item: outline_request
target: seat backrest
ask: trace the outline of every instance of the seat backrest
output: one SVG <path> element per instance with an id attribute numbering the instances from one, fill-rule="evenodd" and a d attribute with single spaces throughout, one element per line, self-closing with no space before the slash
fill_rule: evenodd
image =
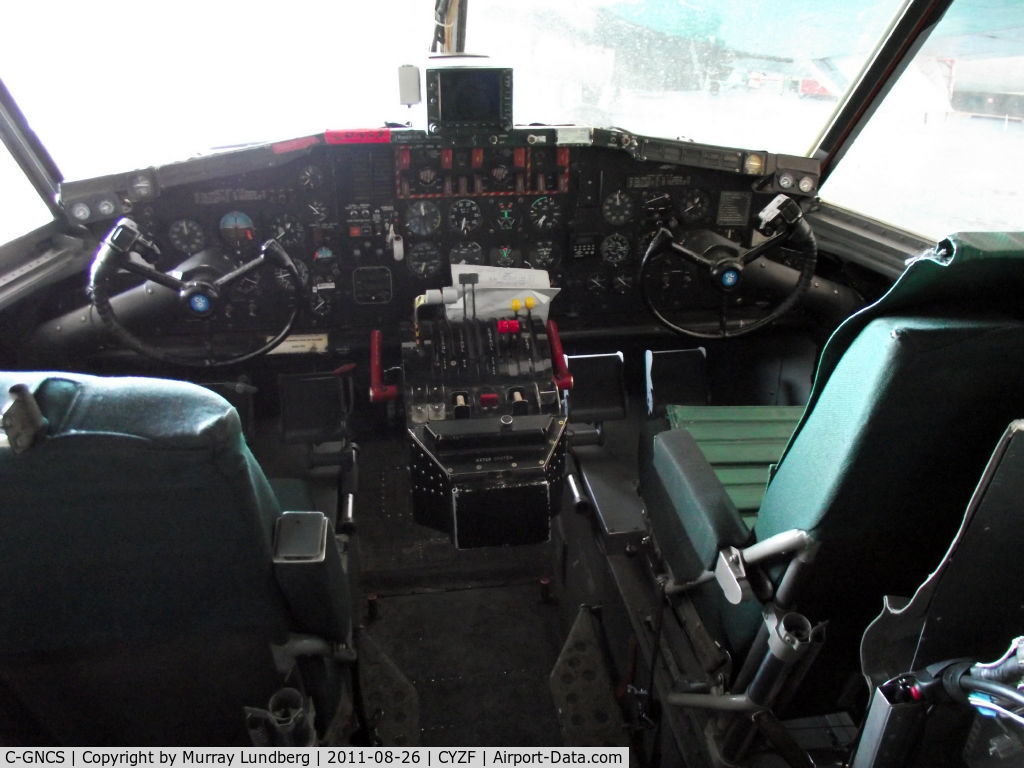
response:
<path id="1" fill-rule="evenodd" d="M 2 489 L 0 556 L 5 631 L 0 636 L 0 734 L 16 740 L 60 744 L 245 743 L 242 705 L 263 706 L 278 683 L 269 643 L 284 640 L 292 619 L 275 579 L 272 561 L 273 526 L 280 512 L 266 479 L 244 443 L 237 414 L 223 398 L 189 383 L 143 378 L 105 378 L 63 373 L 2 373 L 0 385 L 27 384 L 49 422 L 48 434 L 21 455 L 0 447 L 0 485 Z"/>
<path id="2" fill-rule="evenodd" d="M 811 619 L 830 621 L 827 653 L 856 659 L 856 644 L 865 625 L 881 610 L 883 594 L 910 595 L 937 562 L 954 533 L 991 451 L 1008 421 L 1024 411 L 1024 322 L 1008 315 L 949 310 L 877 317 L 864 327 L 835 367 L 767 489 L 755 528 L 759 541 L 793 527 L 813 532 L 822 545 L 816 561 L 800 585 L 796 597 L 799 609 Z M 829 666 L 824 657 L 817 666 Z"/>

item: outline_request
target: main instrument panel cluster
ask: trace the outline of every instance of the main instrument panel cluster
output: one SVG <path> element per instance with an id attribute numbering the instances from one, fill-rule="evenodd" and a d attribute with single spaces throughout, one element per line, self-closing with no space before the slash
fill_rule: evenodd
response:
<path id="1" fill-rule="evenodd" d="M 254 257 L 265 238 L 276 237 L 296 263 L 305 289 L 298 330 L 358 330 L 408 319 L 413 298 L 426 289 L 450 284 L 450 264 L 544 269 L 562 292 L 551 310 L 566 328 L 645 322 L 636 279 L 637 267 L 655 232 L 663 226 L 684 237 L 687 230 L 706 229 L 749 248 L 758 210 L 791 181 L 792 194 L 814 195 L 818 177 L 805 158 L 635 137 L 616 130 L 531 128 L 500 135 L 437 138 L 412 130 L 337 132 L 187 161 L 169 166 L 62 185 L 62 202 L 70 218 L 102 235 L 119 215 L 131 215 L 162 247 L 161 268 L 201 263 L 210 248 L 242 263 Z M 224 330 L 257 328 L 272 323 L 296 297 L 284 270 L 267 268 L 240 279 L 216 319 Z M 682 263 L 657 279 L 662 291 L 683 298 L 697 276 Z"/>

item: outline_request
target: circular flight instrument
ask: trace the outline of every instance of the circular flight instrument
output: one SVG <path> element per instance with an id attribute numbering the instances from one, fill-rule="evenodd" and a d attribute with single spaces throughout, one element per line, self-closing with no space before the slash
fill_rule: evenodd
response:
<path id="1" fill-rule="evenodd" d="M 621 226 L 630 222 L 634 213 L 635 205 L 632 197 L 623 190 L 619 189 L 607 196 L 602 204 L 602 214 L 606 222 L 615 226 Z"/>
<path id="2" fill-rule="evenodd" d="M 430 277 L 440 272 L 442 265 L 442 254 L 438 247 L 432 243 L 419 243 L 411 248 L 407 256 L 408 267 L 412 273 L 422 278 Z"/>
<path id="3" fill-rule="evenodd" d="M 274 237 L 278 240 L 280 244 L 286 248 L 294 248 L 299 246 L 303 243 L 305 236 L 305 231 L 303 226 L 299 220 L 290 214 L 280 214 L 271 219 L 271 230 Z"/>
<path id="4" fill-rule="evenodd" d="M 474 230 L 481 224 L 482 217 L 479 205 L 471 199 L 458 199 L 450 205 L 448 216 L 448 226 L 463 236 Z"/>
<path id="5" fill-rule="evenodd" d="M 528 260 L 531 266 L 536 269 L 549 269 L 557 265 L 560 260 L 560 253 L 553 241 L 547 240 L 542 240 L 536 242 L 531 249 Z"/>
<path id="6" fill-rule="evenodd" d="M 330 299 L 330 295 L 331 288 L 327 287 L 321 288 L 314 285 L 310 298 L 310 309 L 315 315 L 323 317 L 331 313 L 332 307 Z"/>
<path id="7" fill-rule="evenodd" d="M 599 247 L 602 259 L 606 263 L 612 265 L 621 265 L 629 258 L 630 248 L 629 240 L 623 235 L 619 233 L 614 233 L 604 238 Z"/>
<path id="8" fill-rule="evenodd" d="M 433 167 L 427 166 L 423 166 L 417 172 L 417 179 L 421 187 L 425 189 L 431 190 L 440 186 L 441 181 L 441 177 Z"/>
<path id="9" fill-rule="evenodd" d="M 696 188 L 691 188 L 686 191 L 682 199 L 680 206 L 680 212 L 682 217 L 685 221 L 693 223 L 706 220 L 711 210 L 711 197 L 706 191 Z"/>
<path id="10" fill-rule="evenodd" d="M 616 294 L 625 295 L 632 293 L 634 286 L 634 278 L 630 275 L 618 275 L 613 278 L 611 287 Z"/>
<path id="11" fill-rule="evenodd" d="M 293 284 L 291 280 L 289 270 L 284 267 L 279 267 L 274 269 L 274 279 L 280 287 L 289 291 L 293 290 Z M 308 265 L 304 262 L 298 259 L 292 259 L 301 280 L 303 286 L 308 286 L 310 277 L 310 271 Z"/>
<path id="12" fill-rule="evenodd" d="M 501 164 L 497 164 L 491 168 L 489 175 L 496 186 L 500 188 L 509 188 L 514 180 L 514 176 L 511 172 L 507 165 Z"/>
<path id="13" fill-rule="evenodd" d="M 501 245 L 491 249 L 491 261 L 494 266 L 501 267 L 513 267 L 517 266 L 517 253 L 510 245 Z"/>
<path id="14" fill-rule="evenodd" d="M 190 256 L 206 248 L 207 240 L 206 232 L 201 224 L 193 219 L 185 218 L 173 221 L 168 230 L 168 238 L 174 248 L 183 253 Z"/>
<path id="15" fill-rule="evenodd" d="M 484 253 L 481 245 L 475 241 L 470 241 L 457 244 L 450 249 L 449 260 L 451 264 L 468 264 L 479 265 L 484 263 Z"/>
<path id="16" fill-rule="evenodd" d="M 538 198 L 531 203 L 528 212 L 530 223 L 537 229 L 541 231 L 551 231 L 561 219 L 561 211 L 555 199 L 549 196 L 544 196 Z"/>
<path id="17" fill-rule="evenodd" d="M 250 271 L 237 280 L 231 287 L 231 298 L 237 300 L 246 299 L 256 296 L 261 292 L 262 284 L 262 274 L 258 271 Z"/>
<path id="18" fill-rule="evenodd" d="M 311 221 L 318 223 L 325 221 L 329 216 L 329 209 L 325 202 L 318 199 L 311 199 L 305 204 L 305 209 Z"/>
<path id="19" fill-rule="evenodd" d="M 256 237 L 254 223 L 248 215 L 240 211 L 230 211 L 223 216 L 219 223 L 219 231 L 221 236 L 228 245 L 238 248 L 254 243 Z"/>
<path id="20" fill-rule="evenodd" d="M 320 187 L 323 181 L 323 174 L 319 167 L 312 165 L 307 165 L 298 174 L 297 180 L 300 187 L 311 190 Z"/>
<path id="21" fill-rule="evenodd" d="M 644 194 L 642 207 L 644 218 L 651 223 L 662 224 L 666 223 L 672 218 L 673 208 L 673 201 L 669 192 L 662 190 L 649 191 Z"/>
<path id="22" fill-rule="evenodd" d="M 406 225 L 410 233 L 421 236 L 426 236 L 437 230 L 441 223 L 441 212 L 437 205 L 430 201 L 418 201 L 409 205 L 406 215 Z"/>
<path id="23" fill-rule="evenodd" d="M 637 241 L 636 254 L 638 260 L 642 259 L 646 253 L 658 230 L 652 230 L 641 235 Z"/>
<path id="24" fill-rule="evenodd" d="M 516 204 L 512 201 L 506 200 L 497 202 L 494 223 L 499 230 L 510 231 L 514 229 L 518 220 L 516 209 Z"/>
<path id="25" fill-rule="evenodd" d="M 328 264 L 333 263 L 336 258 L 335 252 L 329 246 L 321 246 L 316 248 L 313 254 L 313 261 L 318 264 Z"/>

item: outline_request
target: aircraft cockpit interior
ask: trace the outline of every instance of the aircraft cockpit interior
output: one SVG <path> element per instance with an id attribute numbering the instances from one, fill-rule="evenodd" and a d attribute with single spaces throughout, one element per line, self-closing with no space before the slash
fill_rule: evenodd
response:
<path id="1" fill-rule="evenodd" d="M 628 748 L 628 764 L 642 767 L 1009 766 L 1024 762 L 1024 606 L 1018 593 L 1024 416 L 1024 239 L 1020 219 L 1024 109 L 1024 10 L 1013 0 L 847 0 L 762 2 L 395 0 L 368 7 L 300 1 L 272 12 L 189 6 L 146 20 L 137 7 L 5 10 L 16 38 L 0 56 L 0 319 L 0 578 L 5 631 L 0 642 L 0 742 L 13 746 L 531 747 L 571 762 L 574 748 Z M 55 60 L 42 65 L 40 41 L 51 34 Z"/>

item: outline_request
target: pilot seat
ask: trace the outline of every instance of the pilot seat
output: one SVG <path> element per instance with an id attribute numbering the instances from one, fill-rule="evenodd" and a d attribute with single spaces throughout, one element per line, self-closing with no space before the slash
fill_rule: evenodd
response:
<path id="1" fill-rule="evenodd" d="M 3 416 L 7 439 L 0 449 L 0 481 L 4 497 L 0 543 L 5 631 L 0 639 L 0 738 L 6 743 L 64 745 L 208 745 L 253 744 L 304 745 L 327 738 L 349 723 L 349 670 L 354 659 L 345 552 L 338 544 L 330 522 L 318 510 L 282 511 L 273 488 L 245 444 L 236 410 L 215 393 L 191 383 L 145 378 L 105 378 L 71 373 L 9 372 L 0 374 L 0 386 L 13 397 Z M 271 709 L 289 713 L 282 723 Z"/>
<path id="2" fill-rule="evenodd" d="M 884 595 L 909 595 L 938 562 L 963 517 L 964 510 L 994 445 L 1008 422 L 1024 413 L 1024 325 L 1019 302 L 1024 235 L 962 234 L 942 242 L 931 255 L 915 260 L 885 296 L 840 325 L 823 350 L 807 408 L 772 476 L 752 526 L 745 521 L 691 433 L 669 427 L 663 415 L 653 420 L 641 451 L 640 489 L 662 570 L 663 593 L 670 603 L 689 602 L 700 620 L 688 622 L 683 631 L 704 636 L 693 647 L 719 647 L 732 663 L 722 686 L 678 685 L 668 703 L 707 712 L 737 713 L 721 746 L 725 759 L 736 760 L 749 744 L 752 723 L 765 708 L 792 715 L 858 710 L 864 703 L 857 648 L 867 623 L 882 610 Z"/>

